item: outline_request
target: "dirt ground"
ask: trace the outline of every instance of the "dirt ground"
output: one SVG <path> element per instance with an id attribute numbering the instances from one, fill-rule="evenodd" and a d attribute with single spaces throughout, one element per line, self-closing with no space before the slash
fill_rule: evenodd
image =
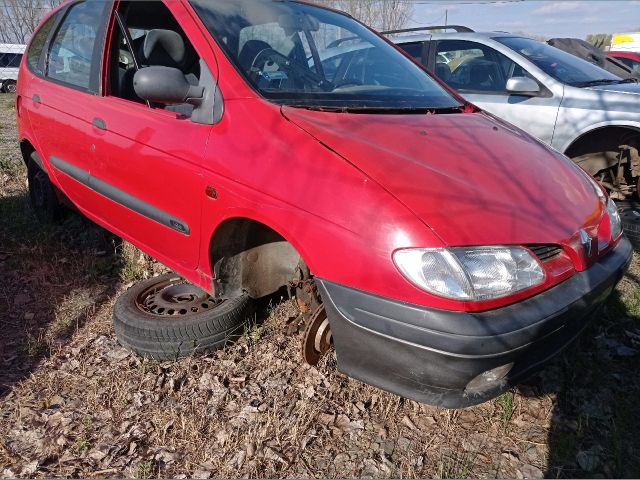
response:
<path id="1" fill-rule="evenodd" d="M 0 414 L 0 471 L 3 477 L 65 476 L 78 477 L 427 477 L 640 477 L 640 417 L 637 406 L 640 395 L 640 257 L 636 256 L 631 269 L 600 315 L 578 342 L 534 379 L 490 402 L 465 410 L 445 410 L 419 404 L 352 380 L 336 371 L 334 355 L 328 356 L 317 369 L 300 362 L 300 338 L 285 335 L 283 325 L 296 311 L 291 300 L 273 296 L 238 342 L 217 354 L 167 363 L 143 360 L 117 345 L 110 319 L 114 298 L 134 281 L 163 271 L 163 267 L 75 213 L 68 216 L 62 226 L 44 228 L 37 224 L 28 203 L 24 168 L 17 144 L 12 95 L 0 95 Z"/>

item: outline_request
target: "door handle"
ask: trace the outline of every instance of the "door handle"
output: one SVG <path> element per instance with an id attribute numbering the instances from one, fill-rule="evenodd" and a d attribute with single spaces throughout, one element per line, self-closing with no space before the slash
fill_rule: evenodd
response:
<path id="1" fill-rule="evenodd" d="M 32 97 L 32 101 L 35 103 L 41 103 L 41 100 L 39 95 L 35 94 Z"/>
<path id="2" fill-rule="evenodd" d="M 107 130 L 107 126 L 105 121 L 103 119 L 99 118 L 94 118 L 92 121 L 92 125 L 97 128 L 101 130 Z"/>

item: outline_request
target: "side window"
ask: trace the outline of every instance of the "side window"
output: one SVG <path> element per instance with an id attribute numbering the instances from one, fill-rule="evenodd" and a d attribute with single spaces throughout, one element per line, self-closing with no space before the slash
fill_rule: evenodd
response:
<path id="1" fill-rule="evenodd" d="M 168 8 L 160 1 L 120 1 L 118 12 L 122 21 L 122 26 L 117 22 L 113 22 L 113 31 L 109 62 L 109 95 L 144 104 L 145 102 L 136 95 L 133 86 L 133 79 L 137 69 L 152 66 L 161 66 L 179 69 L 191 85 L 198 85 L 200 81 L 200 57 Z M 150 104 L 151 106 L 177 112 L 188 116 L 193 112 L 193 106 L 187 104 L 166 106 Z"/>
<path id="2" fill-rule="evenodd" d="M 12 59 L 10 61 L 8 66 L 11 68 L 19 68 L 23 55 L 21 54 L 14 54 Z"/>
<path id="3" fill-rule="evenodd" d="M 455 40 L 447 40 L 438 43 L 436 57 L 436 75 L 453 88 L 462 92 L 473 92 L 506 94 L 506 81 L 511 77 L 529 76 L 527 72 L 519 65 L 501 53 L 490 47 L 476 42 Z"/>
<path id="4" fill-rule="evenodd" d="M 50 32 L 55 22 L 57 15 L 52 15 L 41 27 L 33 37 L 27 52 L 27 65 L 29 69 L 35 73 L 43 74 L 40 67 L 40 60 L 43 49 Z"/>
<path id="5" fill-rule="evenodd" d="M 422 60 L 423 42 L 413 42 L 411 43 L 400 44 L 399 46 L 417 62 L 422 64 Z"/>
<path id="6" fill-rule="evenodd" d="M 620 61 L 632 69 L 635 73 L 640 73 L 640 61 L 637 61 L 630 58 L 622 57 L 616 57 L 617 60 Z"/>
<path id="7" fill-rule="evenodd" d="M 8 67 L 9 64 L 12 56 L 13 56 L 13 54 L 2 52 L 0 52 L 0 68 L 3 68 Z"/>
<path id="8" fill-rule="evenodd" d="M 46 73 L 48 77 L 85 90 L 90 90 L 99 74 L 100 62 L 95 50 L 101 47 L 101 42 L 99 38 L 103 20 L 103 11 L 109 2 L 93 1 L 88 1 L 71 6 L 49 46 L 49 53 Z"/>

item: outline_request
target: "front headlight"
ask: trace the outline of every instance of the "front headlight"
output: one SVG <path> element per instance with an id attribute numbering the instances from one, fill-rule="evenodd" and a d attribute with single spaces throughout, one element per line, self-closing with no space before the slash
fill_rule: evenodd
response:
<path id="1" fill-rule="evenodd" d="M 614 241 L 621 235 L 622 231 L 622 224 L 620 216 L 616 205 L 614 201 L 610 198 L 608 198 L 606 206 L 606 211 L 609 217 L 610 223 L 611 237 Z"/>
<path id="2" fill-rule="evenodd" d="M 519 247 L 464 247 L 445 249 L 407 249 L 396 251 L 394 255 L 395 263 L 404 276 L 417 286 L 433 294 L 462 301 L 482 301 L 506 296 L 542 283 L 545 277 L 544 271 L 538 262 L 525 248 Z"/>

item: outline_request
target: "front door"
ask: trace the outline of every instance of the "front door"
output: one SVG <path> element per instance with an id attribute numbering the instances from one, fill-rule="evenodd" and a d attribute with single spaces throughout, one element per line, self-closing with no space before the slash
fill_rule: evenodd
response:
<path id="1" fill-rule="evenodd" d="M 520 65 L 496 50 L 484 44 L 463 40 L 443 40 L 436 43 L 436 64 L 435 71 L 438 76 L 470 102 L 522 129 L 546 143 L 551 143 L 561 98 L 547 91 L 543 91 L 540 96 L 529 96 L 513 94 L 506 90 L 507 79 L 514 77 L 526 77 L 535 78 Z"/>
<path id="2" fill-rule="evenodd" d="M 102 217 L 120 234 L 169 266 L 195 268 L 198 264 L 201 206 L 206 190 L 200 166 L 212 126 L 191 122 L 189 105 L 170 106 L 151 105 L 138 98 L 133 87 L 133 77 L 138 68 L 157 65 L 181 69 L 189 81 L 197 84 L 201 65 L 200 58 L 170 9 L 184 8 L 177 2 L 164 3 L 160 2 L 125 1 L 119 3 L 117 9 L 121 22 L 116 21 L 115 14 L 111 24 L 111 42 L 106 55 L 107 76 L 106 95 L 100 99 L 100 115 L 94 120 L 96 149 L 94 174 L 104 194 Z M 173 35 L 165 32 L 173 32 L 182 38 L 185 47 L 173 51 L 158 38 Z"/>

